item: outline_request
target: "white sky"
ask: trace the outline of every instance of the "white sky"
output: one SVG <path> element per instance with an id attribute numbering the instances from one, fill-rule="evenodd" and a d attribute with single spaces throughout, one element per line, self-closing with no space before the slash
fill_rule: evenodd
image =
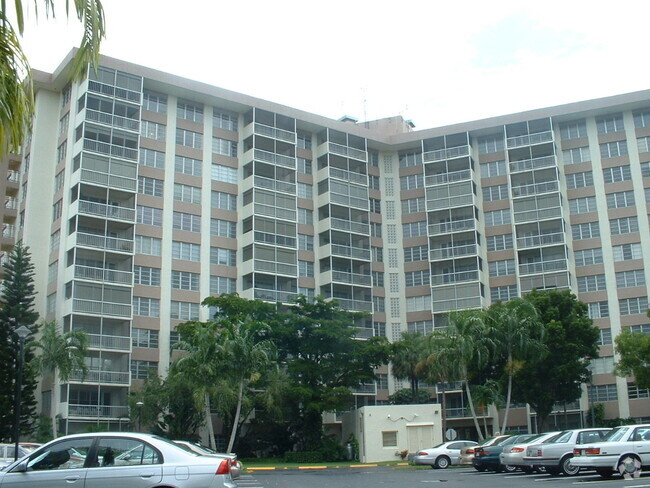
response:
<path id="1" fill-rule="evenodd" d="M 650 88 L 648 45 L 650 2 L 646 0 L 621 0 L 614 2 L 571 0 L 464 0 L 326 0 L 230 0 L 104 0 L 108 35 L 102 46 L 103 54 L 336 119 L 347 114 L 364 121 L 400 114 L 421 129 Z M 64 0 L 57 0 L 57 22 L 41 17 L 35 26 L 31 0 L 23 1 L 31 10 L 22 42 L 33 68 L 52 72 L 72 47 L 78 44 L 81 32 L 74 17 L 65 21 Z"/>

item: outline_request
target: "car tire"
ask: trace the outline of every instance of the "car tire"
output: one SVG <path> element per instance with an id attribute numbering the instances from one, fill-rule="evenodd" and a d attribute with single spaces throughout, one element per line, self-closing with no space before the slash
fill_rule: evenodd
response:
<path id="1" fill-rule="evenodd" d="M 626 479 L 639 478 L 642 469 L 641 462 L 639 458 L 633 455 L 627 455 L 619 461 L 617 468 L 618 472 Z"/>
<path id="2" fill-rule="evenodd" d="M 546 473 L 547 473 L 551 476 L 559 476 L 560 472 L 560 468 L 551 467 L 547 467 L 546 469 Z"/>
<path id="3" fill-rule="evenodd" d="M 487 468 L 483 467 L 478 467 L 474 466 L 474 469 L 480 472 L 484 472 L 488 469 Z"/>
<path id="4" fill-rule="evenodd" d="M 560 468 L 562 473 L 566 476 L 574 476 L 578 475 L 580 471 L 579 467 L 575 466 L 571 463 L 572 457 L 571 455 L 566 455 L 560 462 Z"/>
<path id="5" fill-rule="evenodd" d="M 500 472 L 504 472 L 509 473 L 515 472 L 517 469 L 517 467 L 516 466 L 506 465 L 500 465 Z"/>
<path id="6" fill-rule="evenodd" d="M 435 469 L 444 469 L 448 468 L 450 464 L 450 460 L 448 457 L 444 456 L 440 456 L 436 458 L 436 459 L 433 466 L 431 466 Z"/>

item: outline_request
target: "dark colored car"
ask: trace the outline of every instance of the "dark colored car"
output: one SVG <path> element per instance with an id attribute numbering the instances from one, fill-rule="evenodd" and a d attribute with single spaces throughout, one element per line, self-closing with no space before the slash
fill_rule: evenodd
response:
<path id="1" fill-rule="evenodd" d="M 524 442 L 535 434 L 519 434 L 517 435 L 512 435 L 493 445 L 476 449 L 472 464 L 477 471 L 485 471 L 490 470 L 498 472 L 505 471 L 513 471 L 516 469 L 508 466 L 503 466 L 500 462 L 500 455 L 507 446 Z"/>

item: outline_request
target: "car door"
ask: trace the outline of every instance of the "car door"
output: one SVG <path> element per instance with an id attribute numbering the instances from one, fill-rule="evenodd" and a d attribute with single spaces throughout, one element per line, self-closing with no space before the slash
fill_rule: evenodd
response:
<path id="1" fill-rule="evenodd" d="M 27 460 L 12 468 L 2 479 L 1 488 L 84 488 L 86 472 L 86 458 L 91 449 L 95 437 L 83 437 L 63 440 L 39 449 L 30 455 Z M 26 471 L 20 471 L 20 467 L 26 467 Z"/>
<path id="2" fill-rule="evenodd" d="M 455 465 L 459 463 L 460 453 L 461 449 L 467 444 L 464 442 L 456 442 L 448 445 L 447 450 L 447 454 L 451 460 L 451 464 Z"/>
<path id="3" fill-rule="evenodd" d="M 641 459 L 642 465 L 646 466 L 650 464 L 650 426 L 638 426 L 632 435 L 632 437 L 634 444 L 634 451 L 639 455 Z"/>
<path id="4" fill-rule="evenodd" d="M 100 437 L 97 446 L 97 459 L 95 465 L 89 468 L 86 477 L 88 488 L 119 488 L 123 487 L 136 488 L 147 488 L 158 485 L 162 478 L 162 455 L 150 445 L 140 439 L 125 437 Z"/>

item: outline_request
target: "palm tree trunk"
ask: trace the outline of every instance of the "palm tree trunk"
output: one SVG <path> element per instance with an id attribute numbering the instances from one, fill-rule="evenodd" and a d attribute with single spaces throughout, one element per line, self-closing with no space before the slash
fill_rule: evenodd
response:
<path id="1" fill-rule="evenodd" d="M 52 426 L 52 433 L 53 439 L 56 439 L 57 437 L 57 432 L 56 417 L 53 411 L 51 416 Z"/>
<path id="2" fill-rule="evenodd" d="M 441 417 L 442 437 L 442 441 L 445 442 L 446 440 L 446 394 L 445 383 L 443 380 L 442 385 Z"/>
<path id="3" fill-rule="evenodd" d="M 239 420 L 243 398 L 244 384 L 244 380 L 241 378 L 239 386 L 238 399 L 235 416 L 234 416 L 230 439 L 226 452 L 228 453 L 232 452 L 239 425 Z"/>
<path id="4" fill-rule="evenodd" d="M 468 381 L 465 381 L 466 390 L 468 401 L 473 419 L 473 421 L 479 437 L 479 442 L 484 440 L 483 436 L 478 420 L 477 416 L 472 399 L 470 387 Z"/>
<path id="5" fill-rule="evenodd" d="M 503 426 L 501 431 L 501 435 L 505 433 L 508 422 L 508 417 L 510 406 L 511 399 L 512 383 L 512 374 L 509 373 L 508 380 L 508 389 L 506 403 L 506 407 L 504 417 Z"/>
<path id="6" fill-rule="evenodd" d="M 216 444 L 213 427 L 211 415 L 210 397 L 208 391 L 205 394 L 205 412 L 208 434 L 208 447 L 216 450 Z"/>

